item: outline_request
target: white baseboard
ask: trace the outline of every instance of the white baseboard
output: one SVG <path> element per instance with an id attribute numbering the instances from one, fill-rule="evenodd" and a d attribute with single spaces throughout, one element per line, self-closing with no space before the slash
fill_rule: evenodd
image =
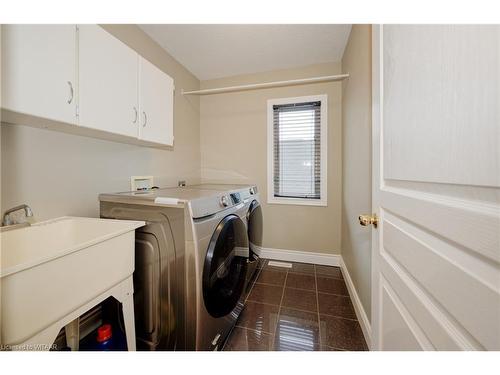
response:
<path id="1" fill-rule="evenodd" d="M 371 348 L 372 337 L 371 330 L 371 326 L 370 322 L 361 302 L 347 268 L 341 256 L 340 258 L 340 265 L 348 290 L 350 296 L 353 303 L 356 315 L 362 329 L 368 348 Z"/>
<path id="2" fill-rule="evenodd" d="M 260 257 L 268 259 L 306 263 L 322 265 L 335 266 L 340 266 L 340 255 L 334 254 L 327 254 L 323 253 L 311 252 L 292 250 L 276 249 L 272 248 L 267 248 L 260 247 L 256 251 Z"/>
<path id="3" fill-rule="evenodd" d="M 342 271 L 348 290 L 351 299 L 353 303 L 356 315 L 362 329 L 368 348 L 371 348 L 371 324 L 360 300 L 348 270 L 343 260 L 341 255 L 335 254 L 329 254 L 313 252 L 267 248 L 260 247 L 255 250 L 261 258 L 283 261 L 289 261 L 322 265 L 341 267 Z"/>

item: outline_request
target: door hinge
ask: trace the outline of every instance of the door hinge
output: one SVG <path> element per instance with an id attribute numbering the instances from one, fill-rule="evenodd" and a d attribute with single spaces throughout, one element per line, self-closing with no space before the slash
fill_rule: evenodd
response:
<path id="1" fill-rule="evenodd" d="M 76 105 L 76 117 L 79 117 L 79 105 Z"/>

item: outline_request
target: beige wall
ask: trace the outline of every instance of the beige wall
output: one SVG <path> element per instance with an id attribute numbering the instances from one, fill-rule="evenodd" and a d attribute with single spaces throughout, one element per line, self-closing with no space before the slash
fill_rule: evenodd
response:
<path id="1" fill-rule="evenodd" d="M 360 226 L 357 218 L 359 214 L 371 212 L 371 25 L 354 25 L 351 32 L 342 61 L 342 71 L 350 74 L 350 78 L 343 83 L 342 123 L 343 145 L 343 173 L 342 242 L 342 255 L 365 310 L 369 318 L 371 313 L 371 229 Z"/>
<path id="2" fill-rule="evenodd" d="M 155 184 L 163 186 L 175 186 L 180 178 L 192 183 L 200 181 L 199 99 L 195 97 L 184 97 L 180 95 L 181 89 L 198 89 L 199 81 L 135 25 L 112 25 L 105 28 L 175 79 L 174 127 L 175 145 L 173 151 L 154 149 L 100 140 L 23 126 L 2 125 L 1 134 L 1 179 L 2 205 L 3 209 L 22 203 L 29 203 L 33 209 L 37 220 L 66 215 L 98 216 L 98 193 L 129 190 L 131 175 L 155 175 Z"/>
<path id="3" fill-rule="evenodd" d="M 213 182 L 257 183 L 261 194 L 265 227 L 263 242 L 263 247 L 339 254 L 340 250 L 341 190 L 341 84 L 337 82 L 203 96 L 200 103 L 201 117 L 201 143 L 202 181 Z M 281 98 L 313 95 L 328 94 L 328 207 L 322 207 L 267 204 L 267 100 L 273 98 Z M 201 88 L 207 88 L 259 82 L 293 79 L 341 73 L 341 63 L 330 63 L 300 68 L 240 76 L 201 82 Z"/>

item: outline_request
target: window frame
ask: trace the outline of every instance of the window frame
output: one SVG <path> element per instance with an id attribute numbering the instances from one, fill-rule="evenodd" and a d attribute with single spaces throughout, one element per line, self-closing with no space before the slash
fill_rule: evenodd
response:
<path id="1" fill-rule="evenodd" d="M 298 205 L 319 206 L 327 206 L 327 160 L 328 151 L 327 146 L 328 142 L 327 135 L 328 120 L 327 115 L 328 98 L 327 94 L 319 95 L 269 99 L 267 102 L 267 204 L 274 204 Z M 273 117 L 274 111 L 273 106 L 278 105 L 311 102 L 317 102 L 321 102 L 321 108 L 320 112 L 321 116 L 320 125 L 320 150 L 321 154 L 320 163 L 320 199 L 285 197 L 278 197 L 274 196 L 274 139 L 273 135 L 274 127 Z"/>

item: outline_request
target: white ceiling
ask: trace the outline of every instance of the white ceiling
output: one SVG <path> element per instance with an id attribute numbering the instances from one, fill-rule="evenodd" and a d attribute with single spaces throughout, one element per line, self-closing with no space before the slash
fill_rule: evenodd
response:
<path id="1" fill-rule="evenodd" d="M 236 75 L 283 69 L 319 63 L 340 61 L 351 29 L 351 25 L 179 25 L 139 25 L 143 30 L 199 79 L 205 80 Z"/>

